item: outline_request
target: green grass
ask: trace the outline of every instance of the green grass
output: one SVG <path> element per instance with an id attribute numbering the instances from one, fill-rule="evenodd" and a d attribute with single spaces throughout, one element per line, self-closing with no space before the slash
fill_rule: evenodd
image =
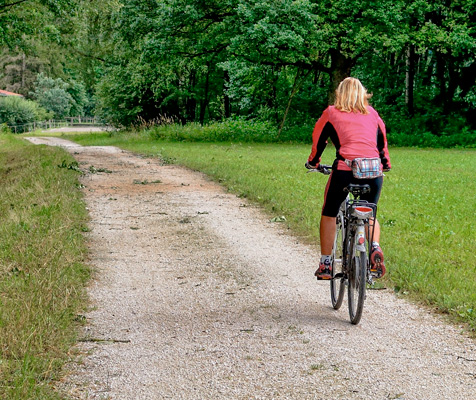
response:
<path id="1" fill-rule="evenodd" d="M 81 194 L 77 188 L 79 172 L 57 167 L 64 161 L 71 163 L 74 159 L 61 149 L 43 146 L 34 146 L 13 135 L 0 135 L 0 299 L 0 399 L 56 399 L 61 397 L 53 390 L 54 381 L 60 378 L 61 368 L 76 337 L 78 313 L 85 307 L 85 293 L 84 288 L 89 276 L 89 270 L 82 262 L 85 252 L 81 231 L 86 230 L 87 215 Z"/>
<path id="2" fill-rule="evenodd" d="M 469 324 L 471 330 L 476 331 L 476 257 L 474 252 L 476 216 L 476 202 L 473 197 L 476 192 L 476 150 L 441 150 L 409 148 L 391 148 L 393 169 L 386 176 L 379 207 L 379 217 L 383 230 L 381 243 L 384 248 L 389 273 L 387 282 L 402 294 L 432 306 Z M 176 162 L 207 173 L 239 195 L 261 203 L 272 217 L 285 216 L 286 222 L 295 233 L 317 242 L 319 218 L 326 178 L 319 174 L 306 174 L 303 166 L 311 147 L 304 145 L 264 144 L 196 143 L 155 141 L 145 134 L 97 134 L 77 137 L 73 139 L 84 144 L 115 145 L 144 154 L 160 157 L 168 162 Z M 324 153 L 323 162 L 331 163 L 334 157 L 334 150 L 330 148 Z"/>
<path id="3" fill-rule="evenodd" d="M 392 268 L 392 279 L 397 289 L 417 294 L 419 298 L 430 304 L 436 305 L 441 311 L 456 315 L 469 322 L 474 331 L 476 327 L 476 259 L 474 248 L 476 233 L 476 203 L 474 196 L 476 189 L 476 150 L 444 150 L 394 149 L 392 152 L 395 169 L 389 176 L 383 209 L 381 214 L 384 229 L 388 237 L 386 254 Z"/>

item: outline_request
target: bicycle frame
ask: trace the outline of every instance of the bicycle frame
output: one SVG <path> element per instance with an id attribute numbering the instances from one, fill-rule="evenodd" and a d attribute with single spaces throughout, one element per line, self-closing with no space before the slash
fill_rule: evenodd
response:
<path id="1" fill-rule="evenodd" d="M 335 309 L 340 308 L 344 295 L 344 286 L 348 287 L 349 314 L 352 324 L 358 324 L 361 318 L 366 292 L 366 284 L 374 284 L 370 270 L 369 253 L 373 236 L 377 205 L 358 199 L 366 187 L 361 185 L 349 185 L 348 190 L 349 194 L 342 204 L 336 221 L 337 229 L 333 252 L 334 260 L 333 271 L 334 275 L 331 284 L 331 301 Z M 341 272 L 336 273 L 339 263 Z"/>
<path id="2" fill-rule="evenodd" d="M 350 242 L 355 239 L 356 243 L 355 250 L 362 252 L 366 251 L 369 260 L 370 254 L 370 245 L 373 240 L 377 206 L 364 200 L 351 199 L 349 194 L 348 196 L 341 206 L 343 212 L 344 222 L 344 231 L 345 229 L 344 241 L 347 245 L 343 246 L 344 252 L 344 266 L 346 268 L 349 260 L 347 259 Z M 370 263 L 368 266 L 368 283 L 372 285 L 372 277 L 370 274 Z"/>

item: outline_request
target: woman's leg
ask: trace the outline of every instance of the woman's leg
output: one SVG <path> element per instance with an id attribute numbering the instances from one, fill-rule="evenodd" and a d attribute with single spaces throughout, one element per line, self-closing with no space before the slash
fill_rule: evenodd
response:
<path id="1" fill-rule="evenodd" d="M 352 175 L 352 171 L 339 171 L 337 170 L 332 172 L 327 184 L 324 197 L 324 205 L 322 211 L 320 225 L 320 234 L 321 258 L 318 269 L 315 273 L 318 280 L 325 279 L 332 279 L 332 252 L 336 231 L 336 219 L 341 203 L 345 200 L 346 194 L 343 189 L 350 182 Z"/>
<path id="2" fill-rule="evenodd" d="M 369 234 L 369 232 L 367 232 L 368 237 L 371 238 L 373 242 L 379 242 L 380 240 L 380 233 L 381 235 L 380 225 L 377 219 L 375 219 L 374 227 L 373 232 L 373 237 L 372 234 L 372 229 Z"/>
<path id="3" fill-rule="evenodd" d="M 370 257 L 371 271 L 373 276 L 377 278 L 384 276 L 386 272 L 386 268 L 384 262 L 384 256 L 381 248 L 379 244 L 381 234 L 380 225 L 377 219 L 375 219 L 374 227 L 373 232 L 373 238 L 370 231 L 368 236 L 372 238 L 372 242 L 370 252 Z M 372 190 L 368 195 L 362 196 L 366 200 L 372 203 L 377 204 L 379 199 L 383 182 L 383 177 L 381 177 L 369 182 L 371 186 Z"/>
<path id="4" fill-rule="evenodd" d="M 326 216 L 322 215 L 320 223 L 320 238 L 321 254 L 326 255 L 331 255 L 333 247 L 336 230 L 336 217 L 330 217 Z"/>
<path id="5" fill-rule="evenodd" d="M 347 195 L 344 191 L 344 189 L 352 180 L 352 171 L 346 171 L 334 170 L 328 180 L 324 196 L 324 203 L 320 223 L 320 235 L 321 255 L 331 255 L 336 231 L 336 217 L 339 211 L 341 204 L 345 199 Z"/>

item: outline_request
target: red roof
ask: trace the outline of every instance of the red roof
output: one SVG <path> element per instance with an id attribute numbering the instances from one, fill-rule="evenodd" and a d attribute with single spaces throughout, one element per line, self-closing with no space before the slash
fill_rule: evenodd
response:
<path id="1" fill-rule="evenodd" d="M 23 95 L 11 92 L 4 90 L 0 90 L 0 96 L 16 96 L 23 97 Z"/>

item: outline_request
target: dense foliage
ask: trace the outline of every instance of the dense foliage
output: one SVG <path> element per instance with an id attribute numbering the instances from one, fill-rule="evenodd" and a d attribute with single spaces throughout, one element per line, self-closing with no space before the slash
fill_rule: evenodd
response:
<path id="1" fill-rule="evenodd" d="M 334 88 L 341 79 L 350 75 L 358 77 L 374 95 L 372 102 L 389 126 L 395 143 L 417 145 L 422 142 L 449 145 L 473 145 L 476 126 L 476 0 L 443 1 L 403 0 L 362 1 L 348 0 L 206 0 L 77 0 L 73 1 L 27 0 L 15 6 L 0 5 L 0 44 L 7 46 L 12 68 L 0 75 L 0 84 L 18 85 L 20 78 L 26 87 L 40 71 L 65 82 L 84 85 L 89 101 L 95 99 L 95 112 L 112 124 L 127 126 L 167 116 L 180 123 L 195 122 L 200 124 L 243 117 L 257 121 L 268 121 L 278 130 L 278 138 L 299 126 L 310 126 L 332 99 Z M 21 70 L 15 79 L 14 70 Z M 93 113 L 89 105 L 86 112 Z"/>
<path id="2" fill-rule="evenodd" d="M 53 116 L 48 111 L 40 106 L 36 102 L 18 97 L 0 97 L 0 124 L 7 126 L 16 128 L 16 132 L 21 133 L 23 132 L 26 125 L 39 121 L 43 121 Z M 2 133 L 7 130 L 3 127 L 0 131 Z"/>
<path id="3" fill-rule="evenodd" d="M 0 0 L 0 88 L 24 95 L 27 99 L 34 100 L 40 105 L 51 112 L 51 117 L 59 119 L 64 117 L 91 114 L 91 99 L 94 88 L 89 85 L 89 93 L 77 67 L 79 58 L 71 44 L 76 31 L 80 10 L 80 1 L 50 0 Z"/>
<path id="4" fill-rule="evenodd" d="M 83 110 L 84 106 L 87 102 L 84 86 L 77 83 L 73 86 L 63 81 L 61 78 L 53 79 L 46 76 L 42 73 L 38 74 L 35 86 L 35 91 L 30 93 L 30 94 L 40 105 L 53 114 L 55 118 L 60 119 L 70 115 L 83 115 Z"/>

